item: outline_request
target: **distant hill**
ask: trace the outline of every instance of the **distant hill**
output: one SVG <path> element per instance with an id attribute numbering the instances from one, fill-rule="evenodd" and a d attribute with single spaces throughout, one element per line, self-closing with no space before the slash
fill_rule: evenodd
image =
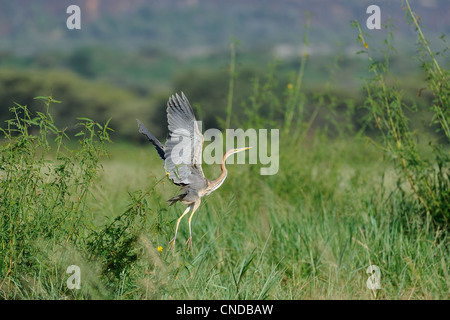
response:
<path id="1" fill-rule="evenodd" d="M 357 18 L 363 26 L 367 18 L 366 8 L 373 3 L 380 6 L 384 23 L 390 17 L 396 27 L 395 34 L 398 39 L 414 37 L 413 28 L 405 24 L 401 1 L 335 0 L 331 1 L 283 0 L 146 0 L 121 1 L 117 0 L 92 0 L 76 1 L 82 11 L 82 29 L 78 31 L 68 31 L 65 23 L 68 16 L 65 9 L 75 1 L 61 0 L 48 0 L 42 1 L 20 0 L 10 1 L 0 0 L 0 49 L 24 54 L 57 48 L 61 50 L 69 50 L 75 46 L 100 43 L 128 50 L 147 48 L 166 50 L 177 56 L 199 55 L 226 48 L 231 35 L 240 40 L 244 49 L 258 48 L 275 50 L 279 53 L 289 54 L 300 43 L 307 12 L 311 13 L 311 45 L 324 53 L 331 50 L 337 41 L 347 44 L 354 41 L 356 33 L 351 30 L 349 21 Z M 450 2 L 445 0 L 410 0 L 411 4 L 422 19 L 425 32 L 433 37 L 450 31 Z M 385 30 L 371 32 L 383 34 Z"/>

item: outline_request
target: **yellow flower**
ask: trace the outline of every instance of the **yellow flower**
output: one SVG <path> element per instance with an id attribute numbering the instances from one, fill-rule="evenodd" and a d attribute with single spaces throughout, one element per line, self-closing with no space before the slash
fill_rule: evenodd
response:
<path id="1" fill-rule="evenodd" d="M 157 252 L 162 252 L 163 250 L 162 246 L 158 246 L 157 250 L 159 251 Z"/>
<path id="2" fill-rule="evenodd" d="M 368 49 L 368 45 L 365 41 L 363 44 L 366 49 Z"/>
<path id="3" fill-rule="evenodd" d="M 293 89 L 293 85 L 290 83 L 288 83 L 287 87 L 290 91 L 291 90 Z"/>

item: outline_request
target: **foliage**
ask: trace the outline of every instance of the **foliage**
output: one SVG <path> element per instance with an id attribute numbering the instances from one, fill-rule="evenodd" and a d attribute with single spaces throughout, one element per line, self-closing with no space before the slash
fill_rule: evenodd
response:
<path id="1" fill-rule="evenodd" d="M 87 118 L 80 118 L 77 126 L 81 130 L 76 134 L 79 144 L 79 149 L 71 149 L 67 142 L 69 138 L 65 131 L 57 128 L 49 111 L 51 103 L 61 103 L 51 97 L 36 97 L 37 100 L 44 100 L 45 110 L 39 111 L 34 115 L 24 106 L 17 104 L 10 109 L 14 117 L 7 121 L 7 128 L 1 129 L 5 140 L 1 147 L 0 211 L 2 214 L 0 218 L 0 273 L 2 280 L 7 277 L 20 278 L 21 274 L 39 270 L 40 261 L 38 259 L 40 248 L 37 244 L 41 241 L 51 241 L 76 245 L 80 238 L 84 237 L 89 225 L 87 218 L 86 200 L 100 167 L 100 160 L 107 155 L 104 143 L 110 142 L 108 122 L 104 126 Z"/>
<path id="2" fill-rule="evenodd" d="M 123 139 L 134 135 L 136 126 L 134 122 L 137 115 L 148 117 L 152 112 L 152 101 L 139 96 L 125 88 L 121 88 L 96 80 L 86 80 L 71 72 L 60 70 L 45 71 L 41 70 L 24 70 L 4 69 L 0 71 L 0 100 L 8 104 L 14 101 L 23 105 L 27 105 L 29 110 L 35 112 L 41 107 L 33 97 L 42 94 L 57 96 L 62 100 L 57 109 L 52 112 L 55 125 L 62 127 L 66 127 L 69 134 L 76 133 L 76 117 L 87 117 L 99 122 L 112 116 L 111 125 L 117 130 L 111 135 L 114 137 L 118 136 Z M 5 121 L 9 116 L 7 108 L 1 108 L 0 113 L 0 120 Z"/>
<path id="3" fill-rule="evenodd" d="M 357 21 L 353 21 L 353 26 L 359 30 L 358 41 L 364 44 L 364 48 L 361 52 L 368 55 L 370 65 L 369 69 L 373 76 L 366 84 L 367 97 L 365 105 L 370 111 L 371 116 L 368 120 L 379 129 L 383 137 L 383 148 L 386 155 L 396 162 L 399 175 L 399 187 L 406 180 L 418 203 L 418 208 L 413 209 L 426 220 L 431 217 L 433 222 L 446 229 L 450 226 L 450 192 L 450 182 L 449 178 L 450 156 L 447 145 L 450 141 L 448 125 L 450 114 L 449 108 L 450 88 L 448 84 L 449 72 L 441 69 L 422 32 L 413 11 L 406 0 L 407 7 L 406 14 L 413 20 L 419 36 L 419 43 L 421 51 L 420 58 L 426 76 L 428 87 L 433 93 L 434 99 L 429 108 L 433 115 L 429 125 L 437 127 L 437 131 L 444 132 L 443 141 L 430 142 L 432 159 L 427 159 L 420 150 L 417 133 L 410 129 L 409 118 L 404 110 L 417 111 L 414 105 L 408 105 L 397 86 L 389 84 L 386 79 L 389 72 L 389 53 L 394 50 L 392 46 L 393 38 L 388 24 L 389 35 L 385 42 L 384 61 L 375 61 L 370 54 L 371 50 Z M 399 188 L 407 192 L 405 188 Z"/>

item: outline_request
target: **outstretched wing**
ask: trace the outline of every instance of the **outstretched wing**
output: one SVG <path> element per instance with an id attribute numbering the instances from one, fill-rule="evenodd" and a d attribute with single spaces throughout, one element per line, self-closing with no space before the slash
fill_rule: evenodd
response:
<path id="1" fill-rule="evenodd" d="M 154 145 L 158 153 L 162 160 L 165 160 L 165 154 L 164 147 L 158 139 L 149 132 L 141 122 L 137 119 L 136 119 L 138 123 L 139 131 L 141 134 L 145 135 L 150 142 Z"/>
<path id="2" fill-rule="evenodd" d="M 171 180 L 178 185 L 188 185 L 197 190 L 206 188 L 207 182 L 201 167 L 203 143 L 203 136 L 200 131 L 192 108 L 183 92 L 180 97 L 178 94 L 169 98 L 167 105 L 167 111 L 169 134 L 169 139 L 166 143 L 165 150 L 165 168 Z"/>

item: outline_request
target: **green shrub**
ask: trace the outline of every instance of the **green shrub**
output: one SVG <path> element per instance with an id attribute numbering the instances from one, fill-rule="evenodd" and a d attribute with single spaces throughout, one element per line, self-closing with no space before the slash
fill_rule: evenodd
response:
<path id="1" fill-rule="evenodd" d="M 100 168 L 100 160 L 107 155 L 105 145 L 109 141 L 109 131 L 108 122 L 103 126 L 87 118 L 80 118 L 77 127 L 80 131 L 75 136 L 79 143 L 78 148 L 71 148 L 68 143 L 68 136 L 65 131 L 57 128 L 54 124 L 53 117 L 49 111 L 51 103 L 60 103 L 51 97 L 37 97 L 36 100 L 44 100 L 45 110 L 39 111 L 34 115 L 24 106 L 17 104 L 11 108 L 13 118 L 7 121 L 6 128 L 2 129 L 4 142 L 0 147 L 0 246 L 0 278 L 3 279 L 8 276 L 13 278 L 39 268 L 37 258 L 41 249 L 35 244 L 41 240 L 51 242 L 77 244 L 81 238 L 86 236 L 88 224 L 86 220 L 86 200 Z"/>
<path id="2" fill-rule="evenodd" d="M 419 136 L 410 126 L 411 121 L 408 112 L 413 113 L 418 111 L 415 105 L 408 104 L 397 84 L 388 83 L 387 79 L 390 74 L 390 54 L 393 50 L 393 37 L 390 31 L 391 25 L 387 25 L 389 37 L 385 40 L 384 61 L 376 61 L 372 56 L 372 51 L 358 22 L 354 21 L 352 26 L 358 29 L 358 41 L 364 45 L 360 53 L 367 54 L 370 63 L 369 70 L 373 76 L 366 81 L 365 89 L 368 94 L 364 105 L 369 111 L 370 115 L 367 120 L 374 127 L 379 129 L 383 139 L 381 148 L 385 151 L 386 156 L 393 160 L 396 165 L 399 179 L 398 184 L 400 193 L 414 194 L 412 214 L 418 214 L 426 221 L 431 221 L 439 227 L 449 230 L 450 224 L 450 182 L 449 178 L 450 158 L 448 147 L 450 140 L 449 120 L 450 116 L 450 102 L 449 71 L 441 69 L 434 53 L 429 47 L 428 42 L 423 34 L 415 14 L 406 0 L 406 15 L 413 23 L 419 36 L 418 42 L 420 51 L 419 59 L 427 81 L 427 89 L 433 93 L 434 99 L 428 108 L 433 116 L 428 126 L 435 126 L 441 137 L 434 141 L 430 139 L 429 143 L 431 157 L 424 153 L 419 144 Z M 442 51 L 441 55 L 447 51 L 448 47 Z M 405 188 L 404 181 L 410 187 Z M 419 94 L 424 88 L 418 89 Z M 406 216 L 412 212 L 405 212 Z"/>

